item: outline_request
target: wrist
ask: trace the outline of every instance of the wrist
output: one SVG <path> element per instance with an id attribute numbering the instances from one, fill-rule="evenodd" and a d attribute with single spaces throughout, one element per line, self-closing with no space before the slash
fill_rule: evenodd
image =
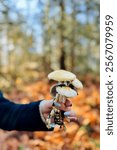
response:
<path id="1" fill-rule="evenodd" d="M 42 110 L 42 105 L 43 101 L 41 101 L 39 105 L 39 112 L 42 120 L 46 125 L 46 118 L 45 118 L 43 113 Z"/>

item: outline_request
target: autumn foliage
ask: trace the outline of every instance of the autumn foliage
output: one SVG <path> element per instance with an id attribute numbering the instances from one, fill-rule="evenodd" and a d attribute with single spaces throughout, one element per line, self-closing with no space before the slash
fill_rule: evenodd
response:
<path id="1" fill-rule="evenodd" d="M 84 81 L 84 89 L 79 91 L 79 95 L 76 97 L 71 99 L 71 100 L 73 104 L 72 110 L 73 108 L 76 112 L 78 116 L 82 121 L 81 125 L 74 123 L 66 123 L 67 129 L 66 131 L 62 131 L 57 128 L 54 131 L 50 132 L 21 132 L 15 131 L 9 132 L 1 130 L 0 131 L 0 150 L 99 150 L 99 139 L 100 131 L 99 126 L 100 122 L 99 113 L 100 100 L 99 91 L 99 81 L 94 80 L 91 78 L 87 77 Z M 51 84 L 53 83 L 48 83 L 47 79 L 42 81 L 37 81 L 34 83 L 29 85 L 25 85 L 21 79 L 17 79 L 16 82 L 16 86 L 19 88 L 15 88 L 13 91 L 5 95 L 17 103 L 23 103 L 23 104 L 39 100 L 46 99 L 48 100 L 52 98 L 49 92 Z"/>

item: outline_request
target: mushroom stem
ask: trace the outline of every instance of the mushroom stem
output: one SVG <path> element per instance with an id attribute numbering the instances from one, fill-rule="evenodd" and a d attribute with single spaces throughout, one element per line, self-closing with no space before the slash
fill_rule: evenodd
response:
<path id="1" fill-rule="evenodd" d="M 66 101 L 66 97 L 64 96 L 62 96 L 62 103 L 65 103 Z"/>
<path id="2" fill-rule="evenodd" d="M 59 102 L 60 96 L 61 95 L 57 93 L 54 99 L 54 102 Z"/>
<path id="3" fill-rule="evenodd" d="M 61 103 L 62 102 L 62 98 L 63 96 L 59 94 L 59 101 L 57 102 Z"/>

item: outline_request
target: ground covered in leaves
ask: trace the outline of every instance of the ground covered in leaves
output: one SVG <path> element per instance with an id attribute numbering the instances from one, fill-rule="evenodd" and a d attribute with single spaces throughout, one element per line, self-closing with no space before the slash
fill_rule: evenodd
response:
<path id="1" fill-rule="evenodd" d="M 68 123 L 66 124 L 67 128 L 67 131 L 62 131 L 58 130 L 58 128 L 51 132 L 25 132 L 11 131 L 11 132 L 0 130 L 0 150 L 99 150 L 99 141 L 100 131 L 99 126 L 100 122 L 99 113 L 100 115 L 99 108 L 100 104 L 99 89 L 99 81 L 94 80 L 90 78 L 85 78 L 83 90 L 79 90 L 79 94 L 77 97 L 70 99 L 73 103 L 73 108 L 76 112 L 79 117 L 81 116 L 83 119 L 82 125 L 80 127 L 78 124 L 72 123 Z M 47 100 L 51 99 L 51 96 L 49 92 L 50 87 L 53 83 L 49 83 L 45 80 L 41 81 L 36 81 L 35 83 L 27 85 L 23 83 L 21 79 L 17 79 L 16 82 L 17 88 L 12 89 L 12 92 L 6 93 L 6 96 L 16 103 L 23 103 L 23 104 L 38 100 L 47 99 Z"/>

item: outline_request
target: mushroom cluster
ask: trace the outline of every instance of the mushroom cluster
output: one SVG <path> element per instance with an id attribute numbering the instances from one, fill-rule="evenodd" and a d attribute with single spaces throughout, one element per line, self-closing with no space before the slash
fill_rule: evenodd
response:
<path id="1" fill-rule="evenodd" d="M 48 128 L 55 127 L 55 125 L 59 125 L 61 129 L 63 126 L 64 130 L 66 128 L 64 122 L 64 112 L 60 110 L 59 109 L 59 108 L 54 107 L 54 104 L 55 102 L 60 103 L 65 103 L 66 98 L 69 98 L 74 97 L 78 95 L 78 89 L 82 89 L 83 87 L 82 83 L 76 78 L 76 75 L 71 72 L 64 70 L 58 70 L 51 72 L 48 76 L 49 80 L 53 80 L 57 81 L 57 83 L 51 87 L 50 92 L 53 98 L 53 108 L 50 113 L 46 121 L 46 124 Z"/>

